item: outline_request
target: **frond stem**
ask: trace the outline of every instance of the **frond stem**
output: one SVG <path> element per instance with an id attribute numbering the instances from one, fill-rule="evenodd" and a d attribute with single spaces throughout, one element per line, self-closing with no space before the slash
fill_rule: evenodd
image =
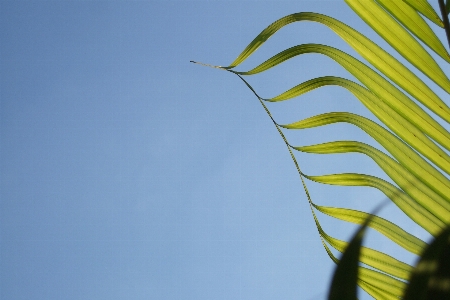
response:
<path id="1" fill-rule="evenodd" d="M 223 70 L 227 70 L 227 69 L 221 66 L 217 66 L 209 64 L 204 64 L 206 63 L 197 62 L 192 60 L 189 62 L 196 64 L 197 64 L 208 67 L 215 68 Z"/>
<path id="2" fill-rule="evenodd" d="M 281 130 L 279 124 L 275 121 L 267 107 L 262 100 L 262 99 L 256 92 L 248 82 L 240 75 L 232 71 L 228 70 L 228 71 L 237 75 L 247 86 L 255 95 L 258 99 L 261 104 L 272 121 L 287 147 L 291 157 L 295 165 L 298 172 L 305 192 L 310 205 L 310 207 L 313 213 L 313 215 L 315 215 L 312 207 L 312 201 L 308 190 L 304 179 L 304 174 L 301 170 L 295 156 L 292 151 L 293 146 L 289 144 L 286 137 L 285 136 Z"/>

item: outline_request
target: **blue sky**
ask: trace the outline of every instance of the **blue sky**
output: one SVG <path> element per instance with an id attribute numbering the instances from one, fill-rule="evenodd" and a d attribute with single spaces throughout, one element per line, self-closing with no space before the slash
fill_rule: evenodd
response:
<path id="1" fill-rule="evenodd" d="M 385 45 L 342 1 L 119 1 L 109 2 L 73 1 L 0 2 L 0 116 L 1 120 L 0 245 L 0 299 L 324 299 L 334 266 L 322 246 L 298 175 L 280 136 L 254 96 L 236 76 L 219 70 L 191 64 L 190 60 L 220 65 L 228 65 L 259 32 L 275 20 L 293 12 L 313 11 L 329 15 L 357 28 L 380 44 Z M 334 62 L 318 55 L 305 55 L 248 80 L 263 97 L 274 96 L 303 81 L 326 74 L 352 78 Z M 349 111 L 366 116 L 371 116 L 351 94 L 337 87 L 326 87 L 297 99 L 268 106 L 281 124 L 330 111 Z M 302 43 L 328 44 L 350 53 L 355 53 L 325 26 L 312 23 L 298 23 L 281 30 L 238 69 L 246 70 L 284 49 Z M 369 188 L 332 187 L 307 182 L 313 200 L 320 205 L 348 207 L 368 211 L 384 199 L 383 194 Z M 362 155 L 316 156 L 299 153 L 297 157 L 304 172 L 311 175 L 341 172 L 360 172 L 385 177 L 372 161 Z M 289 132 L 287 136 L 293 145 L 305 145 L 339 139 L 357 140 L 376 144 L 351 125 L 337 124 L 301 132 Z M 324 229 L 335 238 L 348 239 L 355 227 L 318 215 Z M 368 245 L 400 255 L 407 263 L 415 260 L 375 233 L 368 233 Z M 412 232 L 426 239 L 427 235 L 397 212 L 391 204 L 381 214 L 399 222 Z"/>

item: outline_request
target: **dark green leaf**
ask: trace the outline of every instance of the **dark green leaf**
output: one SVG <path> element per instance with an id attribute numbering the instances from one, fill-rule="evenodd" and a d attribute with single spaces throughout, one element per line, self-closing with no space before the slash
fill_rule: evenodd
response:
<path id="1" fill-rule="evenodd" d="M 405 293 L 404 300 L 413 299 L 450 299 L 450 226 L 447 226 L 447 228 L 441 232 L 425 250 L 413 272 L 407 289 Z"/>

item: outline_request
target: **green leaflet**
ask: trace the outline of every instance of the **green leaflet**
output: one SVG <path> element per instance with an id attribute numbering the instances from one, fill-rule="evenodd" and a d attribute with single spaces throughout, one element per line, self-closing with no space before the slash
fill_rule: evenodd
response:
<path id="1" fill-rule="evenodd" d="M 382 6 L 401 23 L 405 27 L 410 31 L 419 39 L 445 60 L 450 63 L 450 57 L 447 51 L 441 42 L 436 35 L 429 26 L 415 10 L 405 2 L 396 0 L 375 0 Z"/>
<path id="2" fill-rule="evenodd" d="M 369 145 L 363 143 L 351 141 L 342 141 L 338 142 L 333 142 L 316 145 L 300 147 L 294 147 L 294 149 L 301 151 L 318 154 L 341 153 L 357 152 L 365 154 L 374 160 L 392 180 L 412 198 L 444 222 L 450 222 L 450 200 L 447 195 L 446 199 L 442 198 L 426 185 L 397 162 L 382 152 Z"/>
<path id="3" fill-rule="evenodd" d="M 336 112 L 332 113 L 328 113 L 312 117 L 301 121 L 286 125 L 279 126 L 290 129 L 303 129 L 326 125 L 338 122 L 346 122 L 357 126 L 363 130 L 379 143 L 390 153 L 410 172 L 438 194 L 442 196 L 443 191 L 448 191 L 450 188 L 449 180 L 429 164 L 419 155 L 397 137 L 376 123 L 368 119 L 351 113 L 341 112 Z"/>
<path id="4" fill-rule="evenodd" d="M 443 28 L 444 26 L 442 21 L 431 6 L 427 1 L 428 0 L 402 0 L 405 2 L 415 9 L 415 10 L 419 12 L 437 25 Z"/>
<path id="5" fill-rule="evenodd" d="M 330 17 L 324 15 L 313 13 L 296 13 L 282 18 L 273 23 L 261 32 L 244 50 L 235 60 L 232 64 L 224 69 L 231 69 L 237 66 L 250 56 L 256 50 L 277 31 L 283 27 L 293 22 L 300 21 L 312 21 L 320 23 L 329 27 L 359 53 L 363 57 L 376 68 L 406 91 L 441 117 L 449 121 L 450 109 L 428 86 L 413 73 L 397 60 L 367 38 L 355 30 L 341 22 Z"/>
<path id="6" fill-rule="evenodd" d="M 379 272 L 362 267 L 360 267 L 359 272 L 359 279 L 383 291 L 389 295 L 400 298 L 406 286 L 404 282 L 398 280 Z"/>
<path id="7" fill-rule="evenodd" d="M 359 280 L 358 283 L 359 286 L 370 295 L 375 299 L 380 300 L 389 300 L 393 299 L 394 300 L 398 300 L 398 297 L 392 295 L 380 290 L 373 286 L 361 280 Z"/>
<path id="8" fill-rule="evenodd" d="M 362 174 L 345 173 L 347 174 L 338 174 L 318 176 L 310 176 L 302 174 L 307 178 L 313 181 L 332 185 L 351 186 L 368 186 L 377 188 L 389 198 L 410 218 L 434 236 L 438 233 L 445 227 L 444 223 L 416 202 L 402 191 L 391 184 L 383 180 L 376 177 Z"/>
<path id="9" fill-rule="evenodd" d="M 344 0 L 372 29 L 373 29 L 406 59 L 413 65 L 445 90 L 450 93 L 450 81 L 440 67 L 422 46 L 401 26 L 384 10 L 372 0 Z"/>
<path id="10" fill-rule="evenodd" d="M 417 255 L 421 254 L 426 245 L 426 243 L 405 231 L 398 226 L 378 216 L 363 212 L 349 209 L 331 207 L 319 206 L 315 204 L 312 204 L 317 210 L 332 217 L 357 224 L 362 224 L 370 215 L 372 219 L 368 226 L 384 235 L 405 249 Z"/>
<path id="11" fill-rule="evenodd" d="M 412 266 L 411 266 L 381 252 L 371 249 L 372 248 L 361 247 L 361 252 L 359 258 L 359 260 L 363 263 L 386 273 L 390 275 L 395 276 L 402 279 L 407 280 L 409 276 L 409 274 L 412 270 Z M 348 243 L 338 239 L 333 238 L 325 233 L 319 225 L 318 231 L 326 241 L 334 248 L 340 252 L 344 252 L 348 245 Z"/>

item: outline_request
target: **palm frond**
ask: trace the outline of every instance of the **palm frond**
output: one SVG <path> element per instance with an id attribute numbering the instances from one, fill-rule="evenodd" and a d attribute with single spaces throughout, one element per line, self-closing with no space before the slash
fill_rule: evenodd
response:
<path id="1" fill-rule="evenodd" d="M 315 204 L 310 197 L 304 178 L 324 184 L 347 186 L 367 186 L 376 188 L 382 192 L 410 218 L 433 236 L 438 236 L 450 221 L 450 157 L 442 148 L 450 150 L 450 134 L 440 122 L 450 123 L 450 108 L 437 95 L 415 72 L 420 71 L 446 92 L 450 94 L 450 80 L 440 67 L 440 63 L 450 63 L 450 55 L 442 43 L 423 17 L 428 19 L 440 27 L 444 27 L 450 4 L 447 0 L 444 23 L 426 0 L 345 0 L 350 8 L 417 70 L 412 71 L 393 56 L 359 32 L 339 21 L 324 15 L 308 12 L 295 13 L 277 20 L 257 35 L 228 67 L 214 66 L 239 76 L 254 93 L 270 117 L 287 146 L 298 171 L 322 242 L 327 253 L 334 262 L 339 262 L 327 246 L 330 245 L 341 252 L 350 247 L 347 242 L 329 236 L 322 228 L 315 213 L 315 209 L 334 218 L 370 227 L 380 232 L 401 247 L 415 254 L 419 254 L 427 247 L 424 242 L 393 223 L 375 215 L 346 208 L 325 207 Z M 357 79 L 359 83 L 335 76 L 328 76 L 310 79 L 272 98 L 262 98 L 243 77 L 263 72 L 299 55 L 311 53 L 325 55 L 339 64 Z M 359 115 L 347 112 L 329 112 L 285 125 L 281 125 L 276 122 L 264 102 L 278 102 L 288 100 L 328 85 L 340 86 L 351 92 L 387 129 L 373 121 Z M 273 35 L 287 25 L 302 21 L 312 21 L 325 25 L 339 36 L 366 60 L 367 64 L 338 49 L 326 45 L 306 44 L 294 46 L 275 55 L 248 71 L 236 71 L 237 67 L 247 59 Z M 407 285 L 403 280 L 408 280 L 412 272 L 412 267 L 384 253 L 362 247 L 360 261 L 376 270 L 358 267 L 358 285 L 377 299 L 397 299 L 403 295 Z M 314 154 L 361 153 L 371 158 L 397 186 L 382 179 L 366 174 L 344 173 L 313 176 L 302 173 L 292 149 Z M 327 125 L 344 122 L 357 126 L 381 145 L 389 154 L 358 141 L 332 141 L 318 145 L 291 146 L 282 130 L 303 129 Z M 443 120 L 438 120 L 425 111 L 415 101 L 420 102 Z M 421 43 L 440 57 L 439 64 Z"/>

